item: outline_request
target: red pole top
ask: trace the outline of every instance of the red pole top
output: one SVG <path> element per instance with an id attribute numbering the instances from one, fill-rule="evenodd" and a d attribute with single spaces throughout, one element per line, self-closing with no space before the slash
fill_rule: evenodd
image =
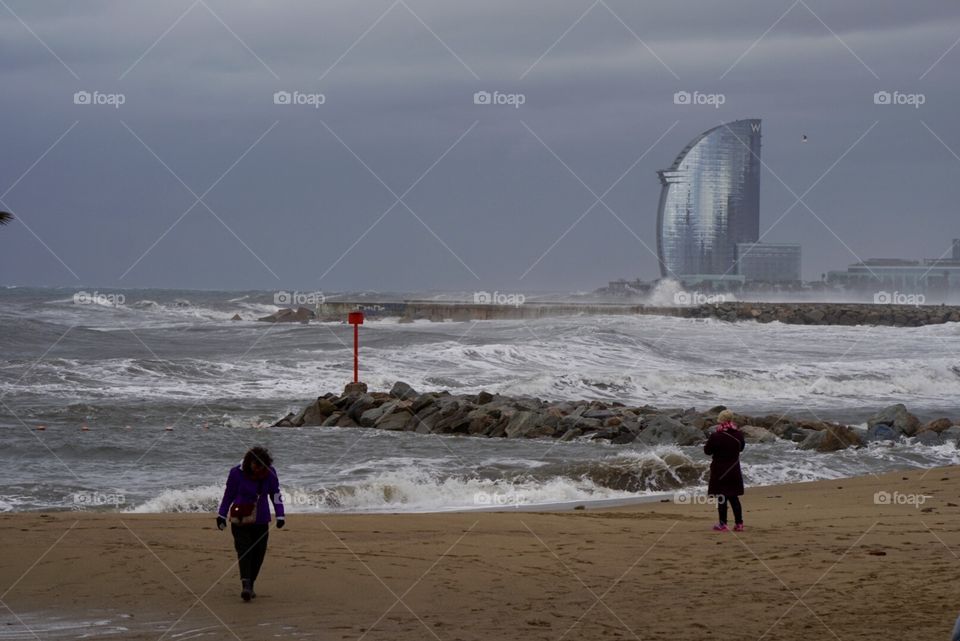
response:
<path id="1" fill-rule="evenodd" d="M 348 317 L 348 324 L 359 325 L 364 323 L 364 315 L 362 311 L 357 311 L 355 312 L 349 312 Z"/>

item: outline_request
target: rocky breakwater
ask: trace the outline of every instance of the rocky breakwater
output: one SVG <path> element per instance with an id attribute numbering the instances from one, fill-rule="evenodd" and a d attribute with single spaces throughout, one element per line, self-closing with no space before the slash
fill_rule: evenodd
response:
<path id="1" fill-rule="evenodd" d="M 903 327 L 914 327 L 951 322 L 960 322 L 960 306 L 924 306 L 867 304 L 729 302 L 689 308 L 684 315 L 696 318 L 713 318 L 731 322 L 753 320 L 763 323 L 776 321 L 788 324 L 819 325 L 879 325 Z"/>
<path id="2" fill-rule="evenodd" d="M 298 413 L 290 413 L 276 423 L 274 427 L 326 426 L 407 431 L 425 434 L 460 435 L 493 438 L 540 438 L 567 441 L 577 439 L 602 440 L 617 444 L 671 445 L 689 446 L 702 444 L 716 422 L 716 415 L 726 407 L 717 406 L 705 411 L 690 409 L 660 409 L 651 406 L 629 407 L 618 402 L 578 401 L 549 402 L 532 397 L 514 397 L 488 393 L 457 395 L 446 392 L 418 393 L 406 383 L 397 382 L 389 392 L 366 392 L 363 386 L 351 386 L 341 395 L 329 393 L 319 397 Z M 924 425 L 901 404 L 884 409 L 869 419 L 867 431 L 835 423 L 795 419 L 778 415 L 758 416 L 736 415 L 749 442 L 772 442 L 780 439 L 795 442 L 800 448 L 825 452 L 862 446 L 871 441 L 897 441 L 904 437 L 916 437 L 919 442 L 932 445 L 960 439 L 960 426 L 947 417 Z"/>

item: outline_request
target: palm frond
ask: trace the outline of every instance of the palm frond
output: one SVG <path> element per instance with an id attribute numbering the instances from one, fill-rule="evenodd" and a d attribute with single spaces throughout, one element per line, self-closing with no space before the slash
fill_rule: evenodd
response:
<path id="1" fill-rule="evenodd" d="M 0 225 L 6 225 L 14 219 L 13 215 L 7 212 L 0 211 Z"/>

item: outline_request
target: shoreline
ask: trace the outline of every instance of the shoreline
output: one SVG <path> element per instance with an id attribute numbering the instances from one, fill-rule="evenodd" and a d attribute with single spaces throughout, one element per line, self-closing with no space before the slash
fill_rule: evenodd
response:
<path id="1" fill-rule="evenodd" d="M 421 640 L 436 634 L 439 639 L 594 639 L 599 638 L 700 639 L 724 632 L 745 638 L 798 639 L 837 637 L 845 640 L 883 638 L 892 630 L 910 629 L 916 638 L 946 638 L 956 616 L 960 593 L 955 577 L 960 565 L 952 552 L 960 548 L 959 466 L 842 479 L 748 488 L 744 497 L 747 531 L 742 534 L 710 532 L 716 514 L 711 504 L 660 502 L 557 512 L 472 512 L 416 514 L 291 514 L 285 530 L 271 530 L 268 555 L 253 604 L 239 600 L 230 532 L 217 532 L 208 514 L 130 514 L 20 513 L 0 515 L 6 545 L 0 548 L 0 569 L 13 582 L 4 602 L 44 637 L 64 638 L 44 632 L 52 616 L 102 630 L 123 626 L 122 639 L 146 639 L 204 632 L 214 638 L 230 638 L 224 623 L 244 638 L 301 637 Z M 6 638 L 34 638 L 7 613 Z"/>

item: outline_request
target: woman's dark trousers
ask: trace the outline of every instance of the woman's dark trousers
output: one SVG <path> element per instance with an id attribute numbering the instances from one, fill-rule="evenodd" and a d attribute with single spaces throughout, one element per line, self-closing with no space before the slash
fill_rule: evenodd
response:
<path id="1" fill-rule="evenodd" d="M 733 510 L 735 522 L 737 525 L 743 523 L 742 512 L 742 507 L 738 496 L 727 496 L 721 498 L 718 503 L 719 522 L 722 524 L 727 524 L 727 505 L 729 503 Z"/>
<path id="2" fill-rule="evenodd" d="M 269 524 L 253 524 L 242 526 L 231 525 L 235 548 L 237 553 L 241 579 L 248 579 L 254 582 L 258 575 L 266 554 L 268 540 Z"/>

